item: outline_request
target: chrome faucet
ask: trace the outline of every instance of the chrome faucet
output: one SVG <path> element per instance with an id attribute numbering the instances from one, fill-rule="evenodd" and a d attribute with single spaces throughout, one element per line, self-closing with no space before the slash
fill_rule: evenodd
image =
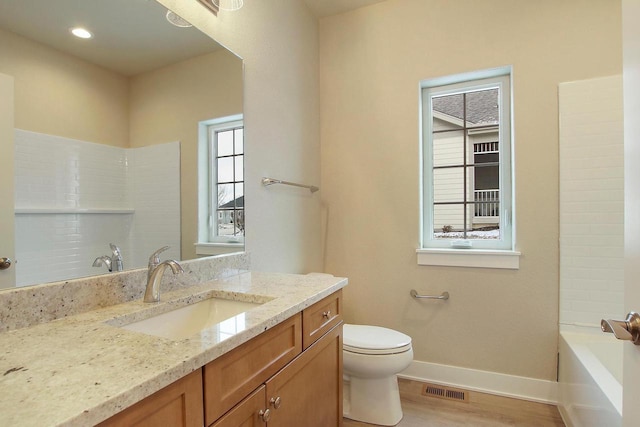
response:
<path id="1" fill-rule="evenodd" d="M 169 246 L 165 246 L 154 252 L 149 259 L 147 281 L 145 293 L 143 301 L 146 302 L 160 302 L 160 285 L 164 271 L 169 266 L 174 274 L 185 273 L 182 267 L 176 260 L 167 260 L 160 262 L 159 254 L 169 248 Z"/>
<path id="2" fill-rule="evenodd" d="M 109 243 L 112 253 L 111 257 L 107 255 L 98 257 L 94 260 L 93 267 L 97 267 L 106 266 L 109 272 L 116 271 L 123 271 L 123 260 L 120 248 L 112 243 Z"/>

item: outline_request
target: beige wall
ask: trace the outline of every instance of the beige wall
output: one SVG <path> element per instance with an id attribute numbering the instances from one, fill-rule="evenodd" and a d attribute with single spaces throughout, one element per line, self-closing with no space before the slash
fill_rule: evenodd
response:
<path id="1" fill-rule="evenodd" d="M 198 122 L 204 120 L 242 113 L 242 90 L 243 86 L 242 69 L 242 61 L 230 52 L 223 49 L 210 54 L 204 55 L 151 72 L 136 76 L 131 79 L 130 128 L 130 147 L 136 147 L 167 142 L 177 141 L 181 142 L 181 226 L 182 244 L 181 253 L 183 259 L 191 259 L 196 257 L 194 244 L 197 240 L 197 222 L 198 189 L 197 174 Z"/>
<path id="2" fill-rule="evenodd" d="M 246 216 L 246 248 L 251 254 L 252 269 L 265 271 L 304 272 L 321 269 L 320 220 L 320 192 L 313 195 L 304 190 L 279 186 L 262 187 L 260 180 L 264 176 L 317 185 L 320 181 L 320 170 L 317 21 L 301 0 L 247 1 L 242 9 L 234 13 L 222 12 L 216 18 L 197 2 L 189 0 L 159 0 L 244 59 L 244 108 L 246 151 L 245 170 Z"/>
<path id="3" fill-rule="evenodd" d="M 128 141 L 129 119 L 128 115 L 129 89 L 128 78 L 8 32 L 0 30 L 0 72 L 13 76 L 15 80 L 15 126 L 20 129 L 123 147 L 127 147 Z"/>
<path id="4" fill-rule="evenodd" d="M 323 200 L 328 207 L 326 272 L 350 277 L 350 284 L 345 290 L 345 314 L 348 322 L 376 324 L 398 329 L 412 336 L 417 360 L 555 381 L 558 320 L 558 129 L 557 85 L 561 82 L 621 73 L 621 2 L 609 0 L 543 0 L 534 2 L 523 0 L 390 0 L 352 12 L 320 20 L 320 73 Z M 523 253 L 518 271 L 417 266 L 415 250 L 419 240 L 419 189 L 418 127 L 419 82 L 427 78 L 513 64 L 517 232 L 517 249 Z M 425 293 L 451 292 L 449 302 L 417 302 L 408 297 L 411 287 Z"/>

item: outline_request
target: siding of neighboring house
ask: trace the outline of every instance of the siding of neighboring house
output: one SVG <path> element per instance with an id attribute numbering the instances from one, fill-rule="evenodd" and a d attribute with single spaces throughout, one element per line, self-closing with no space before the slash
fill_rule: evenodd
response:
<path id="1" fill-rule="evenodd" d="M 461 201 L 463 197 L 463 191 L 465 179 L 462 168 L 452 168 L 450 169 L 441 169 L 434 171 L 434 200 L 441 202 Z M 457 132 L 437 133 L 433 135 L 433 155 L 434 165 L 439 166 L 459 164 L 463 156 L 463 132 Z M 464 208 L 460 205 L 435 205 L 434 210 L 434 231 L 439 232 L 446 226 L 450 226 L 455 230 L 462 230 L 464 226 Z M 467 157 L 467 163 L 474 163 L 474 145 L 485 142 L 493 142 L 498 140 L 498 131 L 485 132 L 468 135 Z M 475 208 L 470 204 L 467 208 L 467 222 L 471 222 L 471 226 L 483 226 L 494 225 L 498 223 L 497 216 L 475 217 Z M 467 199 L 473 201 L 476 185 L 473 170 L 469 169 L 466 179 Z M 434 118 L 434 130 L 455 129 L 455 126 L 443 119 Z"/>

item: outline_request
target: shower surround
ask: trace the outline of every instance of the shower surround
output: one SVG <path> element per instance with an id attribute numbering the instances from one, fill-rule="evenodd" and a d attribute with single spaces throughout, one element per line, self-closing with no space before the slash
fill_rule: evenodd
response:
<path id="1" fill-rule="evenodd" d="M 106 273 L 106 268 L 99 269 L 91 266 L 96 257 L 110 254 L 109 243 L 114 243 L 123 250 L 125 268 L 145 266 L 149 254 L 159 247 L 168 245 L 173 248 L 166 256 L 180 259 L 180 144 L 175 142 L 132 149 L 127 149 L 15 129 L 15 173 L 16 283 L 20 286 Z"/>

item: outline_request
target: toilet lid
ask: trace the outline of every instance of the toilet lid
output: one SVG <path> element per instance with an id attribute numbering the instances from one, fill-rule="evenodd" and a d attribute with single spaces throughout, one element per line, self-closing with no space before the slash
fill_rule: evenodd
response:
<path id="1" fill-rule="evenodd" d="M 351 352 L 365 354 L 387 354 L 400 353 L 411 349 L 411 337 L 400 332 L 390 329 L 381 327 L 366 325 L 357 325 L 345 324 L 343 328 L 343 349 Z"/>

